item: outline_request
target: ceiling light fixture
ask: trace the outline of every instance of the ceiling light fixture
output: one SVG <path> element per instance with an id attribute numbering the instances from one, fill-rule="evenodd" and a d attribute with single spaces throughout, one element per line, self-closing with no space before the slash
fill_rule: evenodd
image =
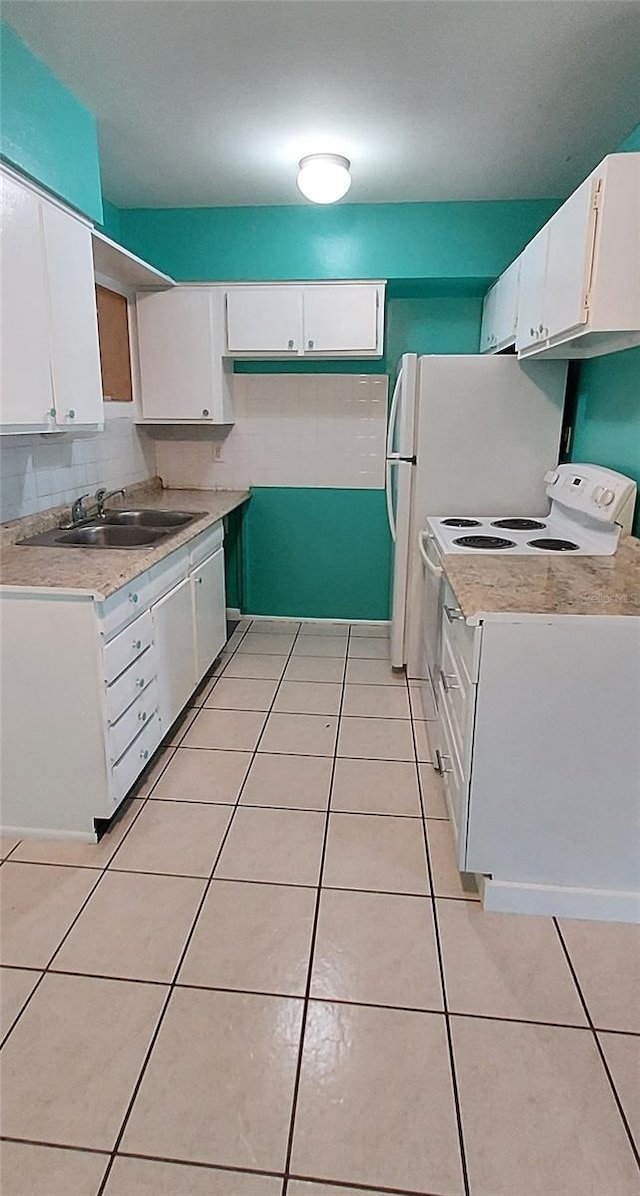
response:
<path id="1" fill-rule="evenodd" d="M 297 180 L 298 188 L 305 197 L 314 203 L 327 204 L 336 202 L 347 193 L 351 185 L 350 162 L 347 158 L 336 154 L 313 154 L 302 158 L 299 163 L 299 171 Z"/>

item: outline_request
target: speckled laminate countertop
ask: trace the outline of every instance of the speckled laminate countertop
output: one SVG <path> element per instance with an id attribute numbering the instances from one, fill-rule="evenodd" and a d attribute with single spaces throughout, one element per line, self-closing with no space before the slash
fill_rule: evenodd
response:
<path id="1" fill-rule="evenodd" d="M 29 537 L 59 525 L 68 512 L 68 507 L 43 512 L 3 525 L 0 531 L 0 582 L 3 589 L 9 588 L 51 590 L 89 594 L 103 600 L 251 498 L 248 491 L 161 489 L 158 480 L 129 487 L 124 500 L 109 502 L 115 507 L 135 507 L 207 512 L 203 516 L 152 547 L 129 549 L 60 548 L 16 545 L 15 540 Z"/>
<path id="2" fill-rule="evenodd" d="M 609 556 L 503 556 L 496 554 L 450 554 L 443 558 L 444 571 L 465 617 L 469 622 L 477 622 L 485 615 L 515 614 L 540 615 L 640 616 L 640 540 L 627 536 L 621 543 L 616 554 Z"/>

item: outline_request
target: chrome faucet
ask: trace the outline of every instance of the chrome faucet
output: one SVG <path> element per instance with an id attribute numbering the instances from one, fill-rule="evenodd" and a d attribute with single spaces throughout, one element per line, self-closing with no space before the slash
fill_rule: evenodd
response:
<path id="1" fill-rule="evenodd" d="M 73 503 L 71 509 L 71 525 L 73 526 L 83 521 L 86 517 L 83 504 L 85 498 L 90 497 L 87 493 L 77 498 Z"/>
<path id="2" fill-rule="evenodd" d="M 107 500 L 117 496 L 125 496 L 126 492 L 125 488 L 116 489 L 112 491 L 108 491 L 104 488 L 100 488 L 96 491 L 95 496 L 96 510 L 98 517 L 102 517 L 104 513 L 104 506 Z"/>

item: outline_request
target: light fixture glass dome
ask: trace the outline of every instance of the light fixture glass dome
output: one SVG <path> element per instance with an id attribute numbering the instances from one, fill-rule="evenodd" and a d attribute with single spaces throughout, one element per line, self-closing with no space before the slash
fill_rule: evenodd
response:
<path id="1" fill-rule="evenodd" d="M 297 180 L 298 188 L 305 197 L 315 203 L 326 204 L 334 203 L 346 194 L 351 185 L 350 164 L 349 160 L 341 155 L 331 154 L 314 154 L 302 158 L 299 163 L 299 171 Z"/>

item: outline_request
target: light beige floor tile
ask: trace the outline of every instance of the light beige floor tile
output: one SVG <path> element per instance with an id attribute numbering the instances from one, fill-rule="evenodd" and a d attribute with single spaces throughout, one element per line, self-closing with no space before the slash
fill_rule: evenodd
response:
<path id="1" fill-rule="evenodd" d="M 4 836 L 0 836 L 0 859 L 6 859 L 19 843 L 20 839 L 19 838 Z"/>
<path id="2" fill-rule="evenodd" d="M 479 901 L 480 897 L 476 887 L 474 877 L 469 873 L 461 874 L 458 869 L 453 828 L 450 822 L 443 820 L 427 819 L 426 825 L 434 889 L 435 895 L 443 897 L 459 897 Z"/>
<path id="3" fill-rule="evenodd" d="M 347 632 L 342 635 L 307 635 L 299 637 L 293 650 L 293 655 L 344 658 L 347 650 Z"/>
<path id="4" fill-rule="evenodd" d="M 284 620 L 286 619 L 278 620 L 261 619 L 255 618 L 251 624 L 250 629 L 251 634 L 260 634 L 293 636 L 300 628 L 300 623 L 296 621 Z"/>
<path id="5" fill-rule="evenodd" d="M 410 715 L 409 703 L 406 689 L 385 685 L 372 685 L 368 686 L 349 684 L 345 687 L 343 714 L 350 716 L 356 716 L 372 718 L 409 719 Z"/>
<path id="6" fill-rule="evenodd" d="M 239 806 L 216 870 L 216 876 L 237 879 L 257 880 L 295 885 L 317 885 L 319 874 L 325 819 L 324 813 L 284 809 L 276 810 Z"/>
<path id="7" fill-rule="evenodd" d="M 98 873 L 86 868 L 59 867 L 8 861 L 2 867 L 0 874 L 0 891 L 2 903 L 2 933 L 0 937 L 0 962 L 17 966 L 40 968 L 46 966 L 99 877 Z"/>
<path id="8" fill-rule="evenodd" d="M 267 753 L 258 753 L 253 760 L 241 798 L 241 805 L 276 806 L 295 809 L 323 810 L 327 808 L 333 763 L 331 757 L 271 755 Z"/>
<path id="9" fill-rule="evenodd" d="M 164 747 L 176 747 L 180 743 L 186 732 L 197 716 L 199 712 L 199 708 L 187 708 L 174 722 L 163 742 Z"/>
<path id="10" fill-rule="evenodd" d="M 637 1145 L 640 1146 L 640 1037 L 610 1033 L 599 1033 L 598 1037 L 606 1058 L 617 1092 Z"/>
<path id="11" fill-rule="evenodd" d="M 224 677 L 274 680 L 278 680 L 282 677 L 288 658 L 287 654 L 277 655 L 245 653 L 245 654 L 236 653 L 224 671 Z"/>
<path id="12" fill-rule="evenodd" d="M 308 1014 L 294 1135 L 291 1170 L 295 1173 L 354 1183 L 404 1188 L 450 1196 L 461 1196 L 463 1189 L 457 1130 L 444 1019 L 440 1015 L 311 1002 Z"/>
<path id="13" fill-rule="evenodd" d="M 277 633 L 273 634 L 265 633 L 256 633 L 249 631 L 238 648 L 238 654 L 252 653 L 261 654 L 280 655 L 289 652 L 293 646 L 295 638 L 295 633 Z"/>
<path id="14" fill-rule="evenodd" d="M 320 1183 L 307 1183 L 303 1181 L 290 1181 L 287 1188 L 287 1196 L 386 1196 L 379 1190 L 368 1187 L 364 1193 L 362 1189 L 347 1188 L 342 1186 L 328 1185 Z"/>
<path id="15" fill-rule="evenodd" d="M 442 779 L 430 763 L 419 763 L 419 769 L 425 817 L 436 819 L 448 819 L 448 815 Z"/>
<path id="16" fill-rule="evenodd" d="M 561 919 L 560 926 L 579 984 L 594 1024 L 597 1028 L 640 1033 L 640 925 Z"/>
<path id="17" fill-rule="evenodd" d="M 318 636 L 323 635 L 331 637 L 346 637 L 348 634 L 348 624 L 337 622 L 322 621 L 320 622 L 305 622 L 301 624 L 300 636 Z"/>
<path id="18" fill-rule="evenodd" d="M 12 1142 L 3 1142 L 1 1151 L 2 1157 L 0 1168 L 3 1196 L 79 1196 L 96 1196 L 110 1156 L 80 1151 Z"/>
<path id="19" fill-rule="evenodd" d="M 638 1183 L 638 1171 L 591 1033 L 576 1029 L 454 1017 L 452 1023 L 455 1060 L 471 1192 L 478 1196 L 536 1196 L 583 1196 L 587 1193 L 635 1196 Z"/>
<path id="20" fill-rule="evenodd" d="M 390 636 L 390 627 L 388 623 L 377 624 L 375 623 L 356 623 L 350 625 L 351 637 L 380 638 L 389 640 Z"/>
<path id="21" fill-rule="evenodd" d="M 406 678 L 404 673 L 400 671 L 393 671 L 389 663 L 383 660 L 366 660 L 351 658 L 347 661 L 346 680 L 348 684 L 394 685 L 406 687 Z"/>
<path id="22" fill-rule="evenodd" d="M 302 1002 L 278 997 L 175 989 L 141 1085 L 121 1146 L 124 1151 L 270 1170 L 284 1167 L 301 1024 Z"/>
<path id="23" fill-rule="evenodd" d="M 369 760 L 338 758 L 336 763 L 331 803 L 332 810 L 344 812 L 403 815 L 416 817 L 421 814 L 415 764 L 403 761 Z"/>
<path id="24" fill-rule="evenodd" d="M 281 684 L 274 706 L 275 712 L 319 714 L 335 715 L 339 714 L 342 690 L 341 683 L 325 683 L 293 682 L 284 680 Z"/>
<path id="25" fill-rule="evenodd" d="M 289 995 L 304 995 L 307 977 L 316 894 L 313 889 L 232 881 L 214 880 L 208 893 L 179 975 L 178 983 Z"/>
<path id="26" fill-rule="evenodd" d="M 177 751 L 153 792 L 152 798 L 179 801 L 225 803 L 235 803 L 252 758 L 251 752 L 228 751 L 213 749 L 209 750 L 181 747 Z"/>
<path id="27" fill-rule="evenodd" d="M 413 761 L 415 758 L 411 725 L 409 720 L 372 718 L 342 717 L 338 743 L 338 756 L 365 759 L 380 759 Z"/>
<path id="28" fill-rule="evenodd" d="M 186 735 L 183 744 L 187 747 L 207 749 L 212 748 L 250 752 L 254 750 L 265 721 L 265 713 L 260 711 L 222 710 L 202 708 Z"/>
<path id="29" fill-rule="evenodd" d="M 152 791 L 158 779 L 175 752 L 175 746 L 171 745 L 160 749 L 146 768 L 131 791 L 131 795 L 141 800 L 147 797 Z M 195 716 L 196 710 L 188 712 L 190 721 Z"/>
<path id="30" fill-rule="evenodd" d="M 283 1181 L 270 1177 L 198 1167 L 117 1156 L 105 1189 L 105 1196 L 280 1196 Z"/>
<path id="31" fill-rule="evenodd" d="M 265 711 L 269 709 L 273 700 L 278 684 L 277 680 L 261 680 L 236 678 L 223 676 L 210 691 L 204 703 L 205 707 L 243 710 L 248 711 Z"/>
<path id="32" fill-rule="evenodd" d="M 72 976 L 47 974 L 7 1042 L 3 1054 L 3 1088 L 2 1131 L 5 1135 L 68 1145 L 112 1149 L 167 992 L 163 986 Z"/>
<path id="33" fill-rule="evenodd" d="M 415 740 L 416 755 L 419 762 L 423 762 L 434 763 L 436 758 L 434 750 L 430 744 L 428 729 L 430 725 L 427 721 L 415 721 L 413 725 Z"/>
<path id="34" fill-rule="evenodd" d="M 412 819 L 336 813 L 330 815 L 330 822 L 323 882 L 327 886 L 424 895 L 429 892 L 424 845 L 421 822 Z"/>
<path id="35" fill-rule="evenodd" d="M 430 686 L 417 684 L 411 684 L 409 688 L 411 706 L 414 719 L 418 721 L 425 720 L 433 720 L 437 718 L 437 713 L 432 690 Z"/>
<path id="36" fill-rule="evenodd" d="M 386 638 L 376 637 L 361 637 L 351 637 L 348 654 L 350 658 L 369 659 L 373 659 L 389 661 L 390 657 L 390 651 L 389 642 Z"/>
<path id="37" fill-rule="evenodd" d="M 5 967 L 0 972 L 0 1038 L 3 1038 L 22 1008 L 40 978 L 41 972 Z"/>
<path id="38" fill-rule="evenodd" d="M 202 877 L 209 875 L 233 810 L 223 805 L 152 801 L 147 804 L 129 835 L 114 857 L 110 866 L 115 869 Z"/>
<path id="39" fill-rule="evenodd" d="M 430 902 L 418 897 L 342 891 L 325 889 L 322 894 L 315 950 L 311 996 L 328 999 L 436 1010 L 443 1008 L 439 968 Z"/>
<path id="40" fill-rule="evenodd" d="M 269 717 L 266 727 L 258 748 L 258 752 L 332 756 L 335 748 L 338 718 L 328 715 L 272 713 Z"/>
<path id="41" fill-rule="evenodd" d="M 287 681 L 297 681 L 335 683 L 342 682 L 344 673 L 345 663 L 343 658 L 300 656 L 293 655 L 287 667 L 283 678 Z"/>
<path id="42" fill-rule="evenodd" d="M 106 873 L 51 965 L 56 970 L 152 981 L 171 982 L 204 889 L 205 881 L 184 877 L 147 875 L 114 871 Z"/>
<path id="43" fill-rule="evenodd" d="M 575 985 L 554 925 L 550 918 L 485 912 L 477 902 L 439 900 L 437 905 L 449 1009 L 453 1012 L 583 1026 L 587 1024 Z"/>
<path id="44" fill-rule="evenodd" d="M 143 800 L 135 799 L 125 803 L 121 813 L 97 844 L 66 839 L 25 839 L 12 857 L 12 863 L 16 860 L 53 864 L 67 864 L 81 867 L 101 869 L 106 866 L 142 808 Z"/>

